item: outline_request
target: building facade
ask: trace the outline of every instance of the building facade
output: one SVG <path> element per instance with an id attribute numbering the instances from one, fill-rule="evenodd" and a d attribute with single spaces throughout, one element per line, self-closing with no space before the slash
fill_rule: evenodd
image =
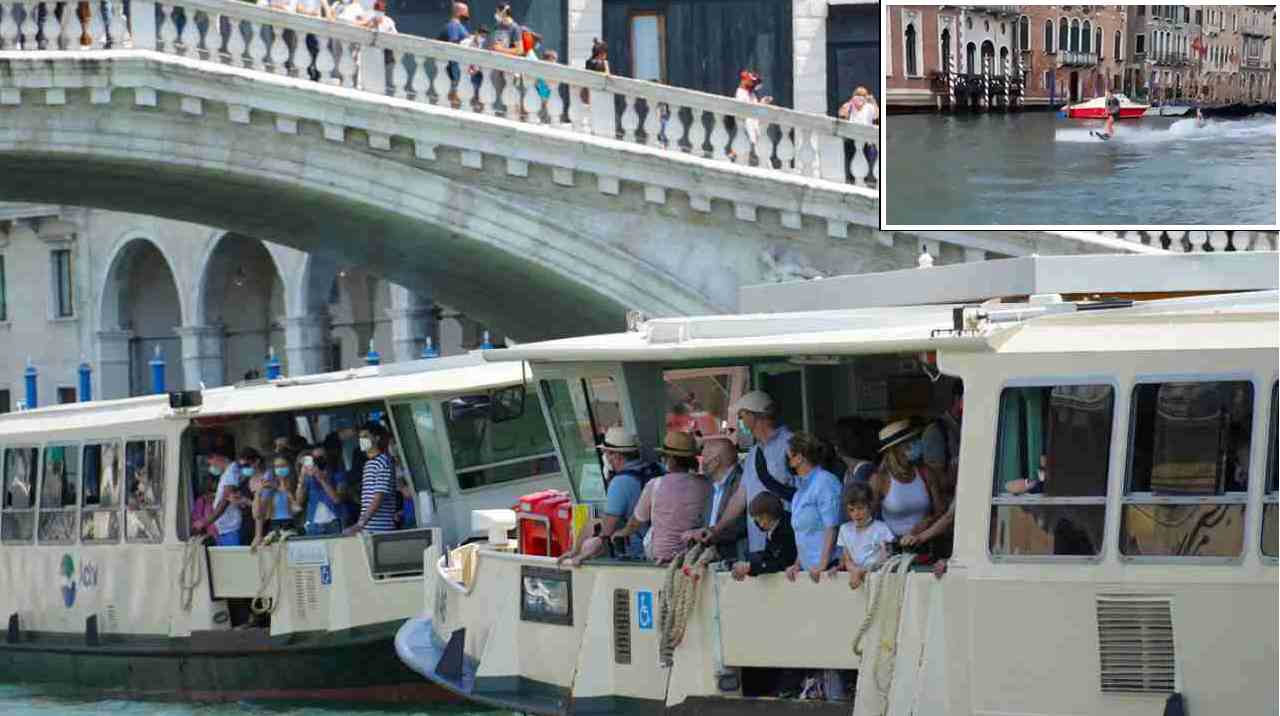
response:
<path id="1" fill-rule="evenodd" d="M 119 212 L 52 206 L 0 204 L 0 412 L 12 411 L 26 396 L 24 375 L 29 363 L 36 370 L 39 405 L 78 400 L 78 367 L 85 361 L 92 369 L 92 398 L 115 398 L 151 392 L 150 362 L 158 356 L 164 361 L 167 389 L 217 386 L 262 373 L 269 353 L 279 358 L 285 375 L 311 373 L 362 365 L 371 347 L 387 362 L 418 358 L 429 335 L 444 355 L 479 346 L 483 328 L 456 311 L 432 304 L 429 293 L 394 285 L 355 266 L 345 266 L 286 247 L 203 226 Z"/>
<path id="2" fill-rule="evenodd" d="M 1058 107 L 1104 95 L 1108 89 L 1119 89 L 1122 84 L 1127 32 L 1127 15 L 1122 6 L 1022 6 L 1020 15 L 1026 18 L 1026 44 L 1022 45 L 1023 62 L 1027 69 L 1026 102 L 1028 106 Z"/>
<path id="3" fill-rule="evenodd" d="M 913 5 L 909 6 L 885 6 L 889 43 L 885 68 L 887 103 L 892 107 L 929 107 L 947 109 L 967 107 L 976 109 L 1015 108 L 1021 104 L 1022 70 L 1017 49 L 1018 11 L 1016 6 Z"/>
<path id="4" fill-rule="evenodd" d="M 1211 105 L 1274 102 L 1275 5 L 1233 6 L 1220 5 L 1158 6 L 1129 6 L 1129 49 L 1124 80 L 1125 91 L 1142 100 L 1193 100 Z"/>

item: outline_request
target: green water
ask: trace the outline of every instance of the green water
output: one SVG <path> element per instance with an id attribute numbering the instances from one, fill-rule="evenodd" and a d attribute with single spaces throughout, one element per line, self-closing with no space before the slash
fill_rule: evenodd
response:
<path id="1" fill-rule="evenodd" d="M 200 704 L 84 698 L 53 696 L 32 688 L 0 685 L 0 713 L 9 716 L 95 716 L 103 714 L 116 714 L 132 716 L 216 716 L 248 714 L 263 716 L 494 716 L 508 712 L 492 711 L 466 706 L 433 706 L 426 708 L 400 706 L 384 707 L 353 704 L 335 704 L 286 702 L 278 703 L 238 702 L 219 704 Z"/>

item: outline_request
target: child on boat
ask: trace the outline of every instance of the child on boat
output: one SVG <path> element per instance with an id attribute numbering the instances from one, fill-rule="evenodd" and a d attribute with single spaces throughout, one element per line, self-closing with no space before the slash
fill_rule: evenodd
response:
<path id="1" fill-rule="evenodd" d="M 798 557 L 794 532 L 787 514 L 780 499 L 771 492 L 765 491 L 755 496 L 748 506 L 748 514 L 755 524 L 766 536 L 766 543 L 763 550 L 750 553 L 747 560 L 734 563 L 731 569 L 733 578 L 742 582 L 746 577 L 781 572 L 794 563 Z"/>
<path id="2" fill-rule="evenodd" d="M 896 539 L 886 523 L 874 519 L 874 497 L 870 487 L 863 483 L 853 483 L 845 488 L 843 499 L 850 521 L 843 524 L 838 533 L 837 544 L 841 551 L 841 565 L 848 572 L 850 588 L 856 590 L 863 582 L 867 573 L 875 569 L 889 557 L 889 545 Z"/>

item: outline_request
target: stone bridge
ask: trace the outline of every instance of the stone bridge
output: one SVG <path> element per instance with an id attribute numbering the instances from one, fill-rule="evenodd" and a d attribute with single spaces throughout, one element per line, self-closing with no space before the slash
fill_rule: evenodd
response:
<path id="1" fill-rule="evenodd" d="M 902 268 L 925 247 L 941 263 L 1030 254 L 1163 250 L 1154 246 L 1089 234 L 962 232 L 902 234 L 879 232 L 877 130 L 823 117 L 417 38 L 383 33 L 224 0 L 131 1 L 132 17 L 99 15 L 100 3 L 80 3 L 80 12 L 54 12 L 57 4 L 0 0 L 0 200 L 52 202 L 135 212 L 217 226 L 368 268 L 405 286 L 429 286 L 432 295 L 517 339 L 617 330 L 626 308 L 657 316 L 734 311 L 739 286 L 792 278 Z"/>

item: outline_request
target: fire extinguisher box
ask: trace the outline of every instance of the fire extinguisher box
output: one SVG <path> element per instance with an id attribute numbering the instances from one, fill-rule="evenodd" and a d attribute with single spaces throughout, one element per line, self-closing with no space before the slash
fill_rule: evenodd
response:
<path id="1" fill-rule="evenodd" d="M 524 554 L 557 557 L 568 551 L 572 543 L 572 499 L 568 493 L 556 490 L 544 490 L 520 498 L 514 508 L 516 513 L 520 552 Z"/>

